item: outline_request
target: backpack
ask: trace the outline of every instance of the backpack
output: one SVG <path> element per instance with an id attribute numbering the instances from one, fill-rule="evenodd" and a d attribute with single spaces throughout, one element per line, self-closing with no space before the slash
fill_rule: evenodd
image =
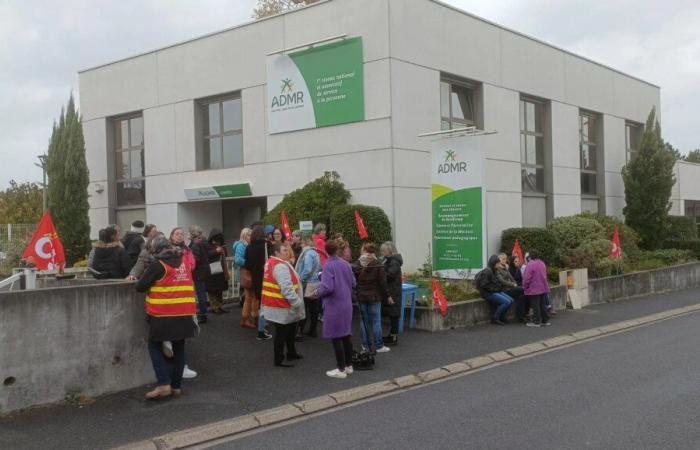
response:
<path id="1" fill-rule="evenodd" d="M 488 271 L 491 269 L 485 268 L 484 268 L 475 275 L 474 282 L 476 288 L 478 289 L 482 288 L 483 284 L 487 281 L 488 275 Z"/>

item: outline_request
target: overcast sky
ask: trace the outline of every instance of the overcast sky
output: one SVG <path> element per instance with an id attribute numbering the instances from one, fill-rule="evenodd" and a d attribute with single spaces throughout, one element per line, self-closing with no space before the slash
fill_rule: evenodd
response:
<path id="1" fill-rule="evenodd" d="M 78 92 L 76 71 L 249 21 L 255 0 L 0 0 L 0 96 L 0 188 L 5 188 L 11 179 L 22 181 L 40 181 L 41 171 L 33 165 L 37 156 L 46 150 L 53 120 L 57 118 L 71 90 Z M 446 2 L 485 18 L 603 63 L 661 86 L 663 136 L 684 153 L 700 147 L 700 138 L 697 106 L 700 102 L 700 4 L 695 0 L 619 0 L 597 1 L 567 0 L 447 0 Z"/>

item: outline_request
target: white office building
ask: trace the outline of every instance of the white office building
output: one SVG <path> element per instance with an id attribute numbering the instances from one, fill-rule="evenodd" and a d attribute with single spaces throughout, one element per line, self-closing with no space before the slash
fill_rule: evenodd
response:
<path id="1" fill-rule="evenodd" d="M 166 230 L 176 226 L 222 227 L 229 239 L 292 191 L 328 171 L 337 171 L 352 194 L 352 202 L 380 206 L 392 221 L 394 237 L 410 271 L 424 263 L 431 239 L 431 141 L 418 134 L 468 126 L 497 132 L 485 139 L 487 240 L 489 251 L 497 251 L 502 229 L 523 226 L 544 226 L 550 219 L 587 210 L 620 216 L 624 206 L 623 165 L 635 154 L 647 116 L 653 107 L 659 111 L 660 87 L 434 0 L 328 0 L 288 13 L 250 23 L 80 72 L 80 101 L 90 174 L 90 216 L 93 237 L 110 222 L 125 226 L 137 217 Z M 351 108 L 360 115 L 325 122 L 316 117 L 292 125 L 273 116 L 271 92 L 280 92 L 279 79 L 268 80 L 271 65 L 287 63 L 278 56 L 302 51 L 314 42 L 313 50 L 344 42 L 360 42 L 360 68 L 345 74 L 360 83 L 361 98 Z M 674 213 L 684 213 L 683 192 L 674 190 Z M 315 95 L 307 79 L 305 95 Z"/>

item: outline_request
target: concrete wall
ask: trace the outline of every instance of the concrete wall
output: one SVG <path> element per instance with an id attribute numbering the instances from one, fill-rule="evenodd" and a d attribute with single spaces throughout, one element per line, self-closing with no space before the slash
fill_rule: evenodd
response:
<path id="1" fill-rule="evenodd" d="M 0 293 L 0 343 L 0 386 L 0 413 L 63 400 L 67 396 L 81 394 L 93 396 L 140 386 L 153 381 L 154 377 L 146 347 L 147 337 L 143 296 L 135 292 L 133 283 L 115 282 L 17 292 Z"/>

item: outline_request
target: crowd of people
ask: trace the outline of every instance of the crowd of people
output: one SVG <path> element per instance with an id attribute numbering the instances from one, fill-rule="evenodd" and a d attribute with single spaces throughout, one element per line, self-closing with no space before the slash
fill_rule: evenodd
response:
<path id="1" fill-rule="evenodd" d="M 167 237 L 152 224 L 134 221 L 121 240 L 119 226 L 111 225 L 100 231 L 89 257 L 89 267 L 95 277 L 101 279 L 125 278 L 136 282 L 136 289 L 146 294 L 145 308 L 149 327 L 149 352 L 157 381 L 157 387 L 145 395 L 150 399 L 182 395 L 182 379 L 197 376 L 186 364 L 185 341 L 199 333 L 201 325 L 207 323 L 209 314 L 229 313 L 223 306 L 223 294 L 228 288 L 232 275 L 240 285 L 242 306 L 240 326 L 255 331 L 258 341 L 273 340 L 273 362 L 276 367 L 289 368 L 304 356 L 297 351 L 296 344 L 307 338 L 317 338 L 320 321 L 322 337 L 331 341 L 337 367 L 326 372 L 329 377 L 344 378 L 353 373 L 353 356 L 355 352 L 351 336 L 353 305 L 358 305 L 360 312 L 361 353 L 373 354 L 390 352 L 390 346 L 398 345 L 398 329 L 403 260 L 392 242 L 384 242 L 378 250 L 371 242 L 363 245 L 359 258 L 354 260 L 348 243 L 339 233 L 329 239 L 325 224 L 317 224 L 311 235 L 296 231 L 288 239 L 280 228 L 258 222 L 242 230 L 239 239 L 229 247 L 221 230 L 213 229 L 206 237 L 200 227 L 192 224 L 187 231 L 175 227 Z M 382 331 L 382 316 L 387 316 L 390 324 L 387 336 Z M 230 252 L 233 260 L 233 273 L 229 273 L 227 261 Z"/>
<path id="2" fill-rule="evenodd" d="M 534 249 L 524 256 L 524 261 L 517 255 L 509 256 L 503 253 L 498 255 L 491 255 L 488 260 L 487 267 L 477 274 L 475 278 L 475 284 L 481 297 L 492 304 L 494 310 L 491 322 L 497 325 L 505 325 L 508 321 L 505 315 L 514 303 L 516 320 L 531 327 L 551 326 L 550 317 L 557 314 L 549 300 L 549 288 L 547 280 L 547 268 Z"/>

